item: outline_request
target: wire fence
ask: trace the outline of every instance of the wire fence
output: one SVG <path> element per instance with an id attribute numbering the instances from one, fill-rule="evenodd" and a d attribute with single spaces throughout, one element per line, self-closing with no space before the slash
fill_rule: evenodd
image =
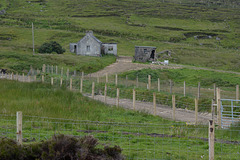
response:
<path id="1" fill-rule="evenodd" d="M 210 142 L 209 135 L 211 129 L 207 126 L 200 126 L 188 125 L 185 123 L 172 123 L 172 122 L 160 124 L 131 123 L 111 122 L 107 122 L 61 119 L 23 115 L 22 122 L 22 136 L 23 144 L 38 142 L 49 139 L 55 134 L 61 134 L 70 135 L 76 137 L 82 137 L 88 135 L 92 135 L 100 141 L 101 143 L 115 145 L 119 145 L 123 150 L 123 155 L 128 159 L 190 159 L 188 160 L 197 159 L 209 159 L 209 150 L 211 150 L 209 143 Z M 238 159 L 240 155 L 240 130 L 239 126 L 232 126 L 227 129 L 218 129 L 214 127 L 215 136 L 214 139 L 215 159 Z M 9 115 L 1 114 L 0 117 L 1 120 L 0 137 L 7 137 L 12 139 L 16 139 L 16 115 Z"/>
<path id="2" fill-rule="evenodd" d="M 237 98 L 237 92 L 238 87 L 240 86 L 236 85 L 235 87 L 225 87 L 217 86 L 213 82 L 212 86 L 201 86 L 200 82 L 195 85 L 185 83 L 187 82 L 178 83 L 180 82 L 175 82 L 169 79 L 161 79 L 161 77 L 158 78 L 154 77 L 150 79 L 150 83 L 149 85 L 149 80 L 146 76 L 146 78 L 141 78 L 137 76 L 135 77 L 132 75 L 110 75 L 106 74 L 104 75 L 100 75 L 92 74 L 84 75 L 84 72 L 72 71 L 68 69 L 64 68 L 60 68 L 57 66 L 49 65 L 45 65 L 44 69 L 45 73 L 49 75 L 50 74 L 53 76 L 59 76 L 65 78 L 79 78 L 79 80 L 82 76 L 85 80 L 93 81 L 99 83 L 101 83 L 114 84 L 118 86 L 122 86 L 130 88 L 134 88 L 147 89 L 152 90 L 158 92 L 164 92 L 172 94 L 177 94 L 183 96 L 187 96 L 201 98 L 207 98 L 211 97 L 213 100 L 215 97 L 216 87 L 221 87 L 222 89 L 222 98 L 227 99 L 239 99 L 239 93 Z M 37 72 L 36 70 L 34 74 L 38 73 Z"/>
<path id="3" fill-rule="evenodd" d="M 114 122 L 108 122 L 73 120 L 31 116 L 24 115 L 22 123 L 23 143 L 28 143 L 37 142 L 48 139 L 55 134 L 65 134 L 80 137 L 87 135 L 92 135 L 97 138 L 103 143 L 109 143 L 113 145 L 118 145 L 123 149 L 123 153 L 127 159 L 208 159 L 209 155 L 209 134 L 210 129 L 205 125 L 189 125 L 189 123 L 176 123 L 172 122 L 161 124 L 128 123 Z M 81 74 L 75 76 L 74 73 L 70 76 L 71 73 L 59 76 L 58 74 L 42 73 L 39 70 L 27 75 L 9 74 L 1 74 L 0 78 L 4 78 L 28 82 L 37 81 L 51 84 L 56 87 L 62 86 L 78 92 L 82 91 L 82 93 L 87 94 L 94 97 L 99 95 L 111 97 L 107 99 L 107 101 L 111 98 L 117 101 L 118 95 L 120 100 L 125 99 L 129 99 L 133 102 L 133 90 L 135 90 L 135 97 L 137 101 L 151 103 L 148 112 L 154 114 L 154 105 L 153 92 L 156 96 L 156 103 L 170 109 L 172 115 L 173 107 L 173 99 L 172 94 L 165 92 L 138 88 L 127 83 L 128 87 L 120 83 L 116 84 L 112 81 L 108 81 L 107 85 L 107 93 L 105 89 L 106 82 L 100 78 L 88 76 Z M 239 159 L 240 154 L 239 140 L 240 142 L 240 132 L 239 123 L 234 123 L 223 129 L 216 128 L 214 141 L 215 151 L 215 159 Z M 0 131 L 1 137 L 7 137 L 12 139 L 16 139 L 16 115 L 6 115 L 2 114 L 0 124 L 1 124 Z M 180 108 L 194 110 L 196 105 L 191 96 L 182 96 L 176 95 L 175 106 Z M 212 110 L 211 103 L 199 99 L 198 104 L 198 112 L 204 112 Z M 211 113 L 206 116 L 208 122 L 211 118 L 216 119 L 216 117 L 211 117 Z M 131 103 L 129 109 L 134 109 L 133 103 Z M 188 111 L 193 116 L 196 113 Z M 199 118 L 198 121 L 200 121 L 201 116 L 198 114 Z M 143 109 L 147 109 L 145 104 Z M 119 88 L 119 94 L 116 92 Z M 94 91 L 93 88 L 93 81 L 94 83 Z"/>
<path id="4" fill-rule="evenodd" d="M 190 110 L 196 110 L 195 99 L 196 97 L 198 100 L 198 112 L 211 112 L 212 99 L 216 99 L 216 85 L 212 88 L 202 88 L 199 84 L 194 87 L 186 85 L 186 82 L 183 87 L 179 84 L 175 84 L 170 80 L 160 80 L 160 78 L 158 82 L 152 82 L 151 79 L 146 82 L 142 82 L 138 80 L 137 76 L 135 80 L 129 80 L 128 77 L 124 78 L 117 76 L 119 75 L 107 76 L 109 75 L 101 76 L 93 76 L 90 74 L 86 75 L 82 72 L 72 71 L 68 70 L 70 69 L 60 68 L 57 66 L 44 65 L 42 70 L 37 70 L 31 69 L 27 75 L 10 74 L 5 74 L 1 73 L 1 78 L 16 79 L 27 82 L 33 81 L 37 81 L 51 84 L 55 86 L 63 86 L 75 91 L 79 90 L 83 93 L 90 94 L 92 93 L 92 84 L 94 81 L 94 95 L 105 95 L 109 97 L 116 98 L 133 100 L 133 89 L 136 90 L 136 100 L 144 102 L 153 102 L 153 93 L 156 93 L 156 104 L 172 107 L 172 95 L 176 95 L 176 99 L 175 103 L 177 108 L 180 108 Z M 221 90 L 221 98 L 228 99 L 238 99 L 239 95 L 239 87 L 237 84 L 235 93 L 231 87 L 225 90 Z M 105 84 L 107 84 L 107 90 L 105 94 Z M 119 97 L 117 97 L 117 91 L 119 88 Z"/>

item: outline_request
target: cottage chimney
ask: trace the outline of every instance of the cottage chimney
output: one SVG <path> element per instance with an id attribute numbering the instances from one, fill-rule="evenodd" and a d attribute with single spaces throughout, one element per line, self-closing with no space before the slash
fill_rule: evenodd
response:
<path id="1" fill-rule="evenodd" d="M 86 34 L 87 35 L 93 35 L 93 31 L 89 30 L 91 31 L 87 31 Z"/>

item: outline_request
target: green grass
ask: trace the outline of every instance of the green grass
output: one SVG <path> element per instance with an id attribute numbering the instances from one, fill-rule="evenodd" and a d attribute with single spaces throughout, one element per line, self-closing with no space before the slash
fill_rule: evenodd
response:
<path id="1" fill-rule="evenodd" d="M 148 75 L 151 75 L 152 82 L 157 82 L 159 77 L 161 81 L 172 80 L 175 84 L 179 84 L 183 85 L 184 80 L 188 86 L 197 86 L 198 82 L 200 82 L 202 87 L 210 87 L 212 88 L 214 83 L 221 88 L 224 87 L 234 87 L 239 84 L 240 80 L 240 75 L 235 74 L 231 73 L 224 73 L 213 71 L 199 70 L 189 69 L 183 68 L 185 69 L 160 69 L 156 70 L 146 69 L 134 71 L 130 71 L 120 74 L 119 76 L 123 78 L 127 75 L 130 80 L 135 80 L 138 75 L 138 77 L 140 82 L 144 82 L 147 83 L 148 81 Z"/>
<path id="2" fill-rule="evenodd" d="M 58 66 L 60 70 L 61 67 L 68 68 L 72 71 L 75 70 L 79 72 L 83 71 L 86 73 L 90 73 L 95 72 L 102 69 L 107 66 L 115 62 L 116 58 L 115 56 L 94 57 L 84 56 L 70 55 L 72 54 L 64 55 L 36 55 L 20 53 L 17 53 L 13 51 L 9 52 L 10 51 L 4 51 L 0 53 L 0 68 L 5 68 L 9 72 L 24 72 L 28 73 L 30 66 L 31 66 L 36 69 L 42 69 L 43 64 L 50 65 Z"/>
<path id="3" fill-rule="evenodd" d="M 107 107 L 102 103 L 83 97 L 80 93 L 74 93 L 69 91 L 65 89 L 58 89 L 46 84 L 36 83 L 20 83 L 2 80 L 0 81 L 1 91 L 1 111 L 3 111 L 7 114 L 13 114 L 20 109 L 26 115 L 34 115 L 58 118 L 73 119 L 83 120 L 115 122 L 117 121 L 130 122 L 136 122 L 149 123 L 161 121 L 165 121 L 160 118 L 149 115 L 143 113 L 139 113 L 125 110 L 120 108 L 111 107 Z"/>
<path id="4" fill-rule="evenodd" d="M 239 71 L 239 47 L 240 42 L 239 35 L 240 34 L 239 21 L 240 15 L 238 2 L 236 0 L 232 1 L 219 2 L 211 1 L 198 2 L 190 0 L 179 1 L 171 0 L 165 1 L 147 0 L 130 0 L 122 1 L 112 0 L 104 1 L 100 0 L 84 1 L 86 0 L 74 1 L 62 0 L 56 1 L 52 0 L 40 2 L 35 0 L 30 2 L 17 0 L 8 0 L 0 2 L 1 6 L 7 10 L 7 14 L 2 16 L 0 20 L 0 36 L 1 52 L 7 53 L 13 51 L 16 53 L 31 53 L 32 48 L 31 31 L 31 23 L 34 22 L 35 26 L 35 43 L 37 48 L 45 42 L 53 40 L 58 41 L 69 53 L 69 43 L 78 41 L 83 37 L 86 30 L 93 30 L 97 38 L 104 42 L 118 42 L 118 54 L 123 55 L 134 56 L 134 45 L 145 45 L 156 46 L 158 52 L 165 50 L 171 50 L 173 55 L 169 58 L 171 63 L 174 63 L 229 70 Z M 208 35 L 212 35 L 212 39 L 193 39 L 197 35 L 201 36 Z M 221 38 L 220 43 L 216 39 L 217 37 Z"/>
<path id="5" fill-rule="evenodd" d="M 198 125 L 194 126 L 183 123 L 177 123 L 144 113 L 136 112 L 112 106 L 107 106 L 102 103 L 87 98 L 76 92 L 71 92 L 64 88 L 57 88 L 46 84 L 34 83 L 22 83 L 13 81 L 1 80 L 0 83 L 0 104 L 1 118 L 0 126 L 2 135 L 15 139 L 15 116 L 3 116 L 6 115 L 15 115 L 17 111 L 23 111 L 23 136 L 27 142 L 32 142 L 44 140 L 49 138 L 55 133 L 62 133 L 77 136 L 82 136 L 90 134 L 99 139 L 101 143 L 114 144 L 118 145 L 123 149 L 123 153 L 128 159 L 135 158 L 144 158 L 148 159 L 152 158 L 173 159 L 198 159 L 204 155 L 206 159 L 208 152 L 208 142 L 200 138 L 208 138 L 208 126 L 204 126 Z M 216 142 L 215 149 L 215 156 L 227 159 L 236 159 L 237 153 L 239 149 L 237 144 L 229 144 Z M 240 140 L 238 126 L 225 130 L 216 130 L 216 139 L 239 141 Z M 57 118 L 61 119 L 51 119 L 46 117 Z M 93 131 L 90 133 L 83 132 L 85 131 Z M 163 138 L 161 134 L 165 135 Z"/>

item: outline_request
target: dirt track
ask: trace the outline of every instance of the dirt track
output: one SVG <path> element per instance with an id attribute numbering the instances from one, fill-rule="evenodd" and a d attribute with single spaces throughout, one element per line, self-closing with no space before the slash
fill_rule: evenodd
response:
<path id="1" fill-rule="evenodd" d="M 189 124 L 195 124 L 195 111 L 192 111 L 184 109 L 177 108 L 175 114 L 176 121 L 181 121 L 186 122 Z M 157 115 L 166 119 L 172 119 L 172 108 L 168 106 L 164 105 L 157 104 L 156 109 L 156 115 Z M 136 110 L 151 114 L 154 112 L 153 103 L 147 102 L 136 101 L 135 105 L 136 109 Z M 211 118 L 211 114 L 209 113 L 198 113 L 198 123 L 204 124 L 208 124 L 208 123 Z M 128 109 L 132 109 L 133 111 L 133 104 L 132 100 L 128 99 L 120 99 L 119 104 L 119 106 Z M 107 97 L 107 104 L 110 105 L 116 105 L 116 99 L 114 98 Z M 100 95 L 95 95 L 94 99 L 99 101 L 104 102 L 104 96 Z M 86 94 L 84 95 L 90 98 L 92 97 L 88 94 Z"/>
<path id="2" fill-rule="evenodd" d="M 180 67 L 173 67 L 160 65 L 152 64 L 148 64 L 132 63 L 132 57 L 122 56 L 120 56 L 115 63 L 112 64 L 104 68 L 104 69 L 97 72 L 91 74 L 91 76 L 95 77 L 100 76 L 105 76 L 107 72 L 110 76 L 112 74 L 124 72 L 132 70 L 139 70 L 147 68 L 156 69 L 162 69 L 167 68 L 171 69 L 178 68 L 182 68 Z"/>

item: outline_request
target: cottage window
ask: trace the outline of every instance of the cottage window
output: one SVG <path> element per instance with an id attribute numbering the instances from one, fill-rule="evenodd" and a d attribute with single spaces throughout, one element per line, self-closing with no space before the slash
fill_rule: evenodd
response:
<path id="1" fill-rule="evenodd" d="M 147 54 L 147 49 L 144 49 L 144 53 Z"/>
<path id="2" fill-rule="evenodd" d="M 108 51 L 113 51 L 113 46 L 109 46 L 108 49 Z"/>
<path id="3" fill-rule="evenodd" d="M 87 48 L 87 52 L 90 52 L 90 46 L 88 44 Z"/>

